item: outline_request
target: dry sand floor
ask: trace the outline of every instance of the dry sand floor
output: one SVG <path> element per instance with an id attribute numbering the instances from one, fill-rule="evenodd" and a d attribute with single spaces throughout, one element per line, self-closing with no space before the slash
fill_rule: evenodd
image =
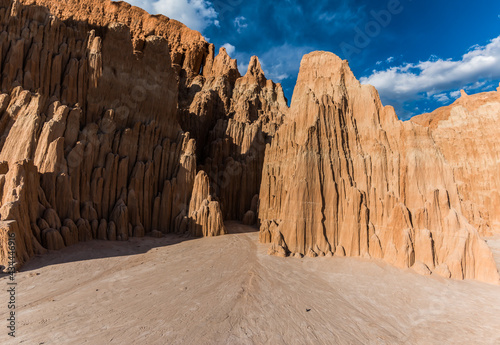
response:
<path id="1" fill-rule="evenodd" d="M 432 276 L 425 277 L 408 270 L 400 270 L 380 262 L 351 258 L 280 258 L 267 255 L 267 245 L 258 244 L 258 235 L 254 229 L 235 223 L 227 223 L 232 234 L 218 238 L 184 239 L 173 235 L 160 239 L 144 238 L 121 242 L 94 241 L 80 244 L 33 259 L 17 276 L 17 338 L 8 340 L 5 320 L 0 336 L 2 344 L 271 344 L 500 344 L 500 287 L 472 281 L 454 281 Z M 7 305 L 6 276 L 0 279 L 2 290 L 0 305 Z M 8 311 L 5 306 L 2 313 L 2 320 Z"/>

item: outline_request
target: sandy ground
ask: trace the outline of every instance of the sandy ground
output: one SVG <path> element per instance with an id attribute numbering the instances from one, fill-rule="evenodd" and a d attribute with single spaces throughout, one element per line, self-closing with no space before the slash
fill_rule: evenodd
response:
<path id="1" fill-rule="evenodd" d="M 349 258 L 280 258 L 267 256 L 267 246 L 257 243 L 258 235 L 254 229 L 230 222 L 231 234 L 220 238 L 187 239 L 171 236 L 160 239 L 134 239 L 128 242 L 95 241 L 76 245 L 32 260 L 17 276 L 17 338 L 8 340 L 5 320 L 1 327 L 0 344 L 273 344 L 500 344 L 500 287 L 472 281 L 455 281 L 417 275 L 410 270 L 403 271 L 379 262 Z M 6 277 L 1 277 L 0 305 L 7 305 Z M 7 311 L 6 306 L 2 311 L 2 321 Z"/>

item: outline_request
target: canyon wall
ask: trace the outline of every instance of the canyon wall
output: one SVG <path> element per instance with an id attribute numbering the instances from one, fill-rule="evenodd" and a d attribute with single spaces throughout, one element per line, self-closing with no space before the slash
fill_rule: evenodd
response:
<path id="1" fill-rule="evenodd" d="M 200 34 L 165 16 L 151 16 L 142 10 L 122 2 L 92 0 L 48 1 L 12 1 L 0 0 L 0 61 L 2 80 L 0 99 L 0 212 L 2 219 L 2 239 L 13 231 L 17 237 L 16 264 L 18 268 L 35 254 L 93 239 L 126 240 L 132 236 L 157 236 L 171 232 L 201 236 L 213 236 L 225 234 L 224 219 L 247 219 L 256 222 L 257 198 L 266 143 L 288 109 L 281 87 L 265 79 L 257 58 L 253 58 L 245 77 L 239 74 L 236 64 L 222 48 L 216 57 L 213 48 Z M 1 246 L 0 265 L 7 266 L 8 247 Z"/>
<path id="2" fill-rule="evenodd" d="M 467 95 L 463 90 L 460 98 L 451 105 L 440 108 L 429 114 L 425 114 L 412 118 L 410 121 L 429 127 L 434 140 L 452 168 L 457 186 L 464 216 L 484 235 L 500 234 L 500 137 L 498 133 L 498 124 L 500 120 L 500 86 L 496 92 L 489 92 L 472 95 Z"/>
<path id="3" fill-rule="evenodd" d="M 480 146 L 469 147 L 484 127 L 499 117 L 490 112 L 491 105 L 450 111 L 450 115 L 424 115 L 413 122 L 400 122 L 391 107 L 383 107 L 373 86 L 360 86 L 346 63 L 331 53 L 315 52 L 304 57 L 290 109 L 280 85 L 266 79 L 257 57 L 252 57 L 245 75 L 241 76 L 236 63 L 222 47 L 218 52 L 198 33 L 162 15 L 152 16 L 128 3 L 105 0 L 0 0 L 0 229 L 0 265 L 8 266 L 7 237 L 16 233 L 16 264 L 18 268 L 33 256 L 91 239 L 120 240 L 148 235 L 158 237 L 171 232 L 195 236 L 215 236 L 225 234 L 224 220 L 238 220 L 250 225 L 260 224 L 260 241 L 271 244 L 271 254 L 303 256 L 334 255 L 378 258 L 400 267 L 411 267 L 423 274 L 435 273 L 458 279 L 470 278 L 496 283 L 500 280 L 490 250 L 479 235 L 491 232 L 498 219 L 498 144 L 483 137 Z M 469 143 L 452 140 L 467 131 Z M 457 155 L 457 147 L 468 149 Z M 480 172 L 488 175 L 475 179 Z"/>
<path id="4" fill-rule="evenodd" d="M 498 284 L 499 276 L 490 250 L 463 213 L 463 205 L 453 168 L 435 142 L 429 128 L 410 122 L 399 122 L 392 107 L 382 107 L 377 91 L 370 85 L 360 85 L 346 63 L 332 53 L 316 52 L 307 55 L 303 58 L 290 109 L 290 113 L 266 150 L 260 197 L 259 216 L 261 220 L 260 241 L 273 243 L 269 252 L 279 255 L 314 256 L 320 255 L 357 256 L 382 259 L 398 267 L 411 267 L 422 273 L 437 273 L 444 276 L 460 279 L 471 278 Z"/>

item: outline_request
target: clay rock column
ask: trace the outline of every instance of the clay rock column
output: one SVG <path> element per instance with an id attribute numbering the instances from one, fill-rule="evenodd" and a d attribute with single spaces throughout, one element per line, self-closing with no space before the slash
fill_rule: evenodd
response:
<path id="1" fill-rule="evenodd" d="M 208 175 L 204 171 L 200 171 L 197 175 L 195 181 L 192 196 L 189 207 L 189 231 L 193 236 L 204 237 L 209 237 L 223 235 L 227 233 L 225 226 L 224 226 L 222 214 L 219 202 L 214 200 L 210 192 L 210 184 Z"/>

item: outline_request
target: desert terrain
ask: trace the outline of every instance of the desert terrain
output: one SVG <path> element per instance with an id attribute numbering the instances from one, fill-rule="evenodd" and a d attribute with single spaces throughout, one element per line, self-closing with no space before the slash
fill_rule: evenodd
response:
<path id="1" fill-rule="evenodd" d="M 452 103 L 404 122 L 389 104 L 383 104 L 377 88 L 362 82 L 346 60 L 328 51 L 313 51 L 303 55 L 290 102 L 282 85 L 264 74 L 265 61 L 250 55 L 241 72 L 233 50 L 213 44 L 200 33 L 165 15 L 153 15 L 126 2 L 106 0 L 0 0 L 0 270 L 15 274 L 15 314 L 9 308 L 11 276 L 0 272 L 2 317 L 0 344 L 374 344 L 500 344 L 500 108 L 500 85 L 468 94 L 466 86 Z M 15 338 L 8 336 L 9 315 L 15 316 Z"/>
<path id="2" fill-rule="evenodd" d="M 304 258 L 283 258 L 267 255 L 268 244 L 258 244 L 256 229 L 233 222 L 227 224 L 229 235 L 219 237 L 196 239 L 169 235 L 161 239 L 135 238 L 127 242 L 95 241 L 75 245 L 31 260 L 16 277 L 19 292 L 18 313 L 19 323 L 17 338 L 10 340 L 2 333 L 2 344 L 129 344 L 132 340 L 136 344 L 443 344 L 498 344 L 500 340 L 500 287 L 475 281 L 458 281 L 416 274 L 411 269 L 401 270 L 380 261 L 338 257 Z"/>

